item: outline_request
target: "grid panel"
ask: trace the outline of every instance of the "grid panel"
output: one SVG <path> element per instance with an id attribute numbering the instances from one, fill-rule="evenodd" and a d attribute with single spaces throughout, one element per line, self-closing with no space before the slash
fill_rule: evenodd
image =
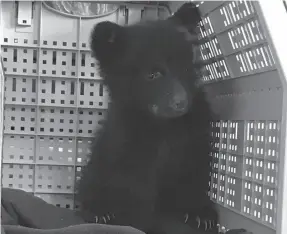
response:
<path id="1" fill-rule="evenodd" d="M 36 151 L 36 156 L 37 154 L 36 161 L 34 161 L 38 164 L 67 165 L 73 165 L 75 164 L 76 152 L 76 145 L 75 138 L 67 137 L 56 137 L 46 136 L 42 136 L 37 138 Z"/>
<path id="2" fill-rule="evenodd" d="M 77 141 L 77 153 L 76 164 L 78 165 L 82 165 L 86 164 L 86 163 L 88 159 L 87 157 L 90 155 L 91 151 L 92 137 L 91 139 L 87 138 L 78 138 Z"/>
<path id="3" fill-rule="evenodd" d="M 34 176 L 33 171 L 34 173 L 34 167 L 33 165 L 29 165 L 9 164 L 2 164 L 2 183 L 3 187 L 13 188 L 18 189 L 22 189 L 28 192 L 32 192 L 33 190 Z"/>
<path id="4" fill-rule="evenodd" d="M 69 79 L 62 79 L 60 80 L 56 78 L 41 78 L 39 86 L 39 93 L 38 91 L 39 99 L 39 104 L 43 106 L 57 106 L 72 107 L 76 107 L 77 83 L 75 80 Z"/>
<path id="5" fill-rule="evenodd" d="M 213 157 L 212 162 L 212 170 L 211 199 L 226 207 L 239 212 L 250 218 L 274 227 L 276 215 L 276 208 L 278 184 L 278 151 L 280 132 L 280 122 L 276 121 L 227 121 L 223 120 L 211 123 L 212 131 L 212 136 L 220 145 L 219 151 L 212 151 L 210 155 Z M 267 149 L 271 147 L 276 150 L 272 157 Z M 237 147 L 236 153 L 231 153 L 232 145 L 234 150 L 235 140 Z M 218 140 L 215 136 L 220 136 Z"/>
<path id="6" fill-rule="evenodd" d="M 36 194 L 34 195 L 42 199 L 47 202 L 47 203 L 52 204 L 58 207 L 70 209 L 74 210 L 74 203 L 73 196 L 71 195 L 53 194 Z"/>
<path id="7" fill-rule="evenodd" d="M 199 29 L 199 38 L 206 39 L 199 47 L 201 52 L 201 59 L 206 61 L 208 63 L 203 69 L 203 73 L 202 82 L 214 82 L 219 80 L 254 74 L 258 72 L 264 72 L 273 69 L 275 64 L 273 56 L 269 46 L 266 42 L 266 37 L 261 26 L 257 15 L 254 9 L 252 1 L 247 1 L 235 2 L 227 2 L 218 7 L 202 19 Z"/>
<path id="8" fill-rule="evenodd" d="M 20 164 L 31 164 L 34 162 L 35 158 L 35 151 L 34 153 L 35 145 L 35 136 L 28 136 L 10 135 L 6 135 L 4 136 L 3 151 L 3 163 L 13 163 L 16 161 Z"/>
<path id="9" fill-rule="evenodd" d="M 42 49 L 40 52 L 40 68 L 41 66 L 40 74 L 41 76 L 70 77 L 76 77 L 77 73 L 76 74 L 77 58 L 77 52 L 75 51 L 53 50 L 49 49 Z"/>
<path id="10" fill-rule="evenodd" d="M 16 106 L 6 105 L 4 109 L 4 133 L 17 134 L 34 134 L 36 130 L 36 109 L 35 107 L 23 106 Z"/>
<path id="11" fill-rule="evenodd" d="M 109 101 L 109 93 L 106 86 L 102 84 L 101 78 L 98 73 L 97 65 L 91 55 L 88 42 L 91 30 L 96 23 L 107 20 L 115 23 L 118 19 L 121 23 L 125 17 L 115 12 L 102 18 L 86 19 L 65 17 L 50 11 L 40 2 L 35 2 L 31 26 L 23 28 L 16 25 L 16 2 L 3 2 L 4 36 L 1 40 L 5 75 L 5 98 L 3 160 L 3 171 L 2 182 L 4 186 L 20 188 L 34 193 L 46 200 L 55 204 L 73 207 L 73 199 L 75 175 L 79 176 L 81 166 L 85 164 L 90 153 L 91 138 L 101 126 L 105 116 Z M 54 193 L 72 194 L 68 198 Z M 148 6 L 143 10 L 148 11 Z"/>
<path id="12" fill-rule="evenodd" d="M 3 7 L 3 13 L 5 37 L 1 39 L 5 76 L 5 102 L 4 119 L 3 168 L 2 182 L 4 187 L 19 188 L 33 193 L 47 201 L 59 206 L 74 209 L 74 185 L 77 169 L 76 165 L 85 165 L 90 149 L 92 134 L 100 127 L 105 116 L 105 111 L 108 106 L 109 96 L 107 88 L 102 84 L 97 69 L 97 65 L 91 55 L 89 48 L 88 39 L 92 28 L 96 23 L 104 20 L 117 21 L 118 17 L 117 12 L 102 18 L 89 19 L 71 18 L 60 15 L 50 11 L 40 2 L 34 2 L 35 10 L 31 23 L 31 27 L 21 28 L 16 25 L 15 2 L 4 2 Z"/>
<path id="13" fill-rule="evenodd" d="M 235 115 L 230 115 L 234 120 L 223 119 L 212 123 L 212 171 L 211 198 L 224 206 L 236 211 L 247 217 L 265 224 L 271 228 L 275 228 L 276 207 L 277 195 L 270 196 L 271 192 L 277 193 L 278 184 L 280 131 L 280 121 L 270 120 L 251 119 L 245 120 L 236 119 Z M 246 113 L 251 110 L 241 110 L 253 95 L 259 95 L 263 88 L 249 88 L 247 82 L 230 80 L 234 78 L 238 80 L 248 80 L 251 75 L 257 75 L 255 82 L 259 84 L 260 76 L 256 74 L 267 72 L 275 68 L 275 62 L 264 31 L 252 1 L 239 1 L 214 3 L 213 9 L 211 3 L 199 2 L 199 7 L 207 13 L 200 24 L 199 31 L 199 38 L 204 39 L 199 48 L 201 52 L 201 59 L 207 63 L 203 69 L 202 83 L 209 83 L 217 90 L 208 89 L 213 92 L 216 105 L 227 105 L 231 108 L 237 108 Z M 269 82 L 264 89 L 271 91 Z M 256 111 L 259 107 L 254 106 L 252 110 Z M 258 98 L 256 104 L 262 100 Z M 227 108 L 225 111 L 233 111 Z M 215 84 L 218 80 L 220 83 Z"/>
<path id="14" fill-rule="evenodd" d="M 27 77 L 23 78 L 18 76 L 6 76 L 5 81 L 5 100 L 6 104 L 19 104 L 30 105 L 34 105 L 36 104 L 37 94 L 37 81 L 36 77 Z"/>
<path id="15" fill-rule="evenodd" d="M 75 130 L 77 125 L 76 121 L 77 117 L 75 109 L 67 108 L 59 108 L 45 107 L 41 107 L 39 110 L 38 116 L 39 120 L 38 129 L 38 133 L 42 134 L 43 135 L 52 135 L 69 136 L 73 136 L 77 135 Z"/>
<path id="16" fill-rule="evenodd" d="M 40 193 L 73 193 L 74 189 L 74 170 L 73 166 L 45 166 L 47 165 L 42 166 L 38 165 L 37 167 L 36 165 L 35 176 L 35 192 Z"/>
<path id="17" fill-rule="evenodd" d="M 37 75 L 38 71 L 37 61 L 38 59 L 38 54 L 37 49 L 27 48 L 21 48 L 3 47 L 2 52 L 3 50 L 3 60 L 4 70 L 5 74 L 12 75 L 17 75 L 21 74 L 30 76 L 33 75 Z"/>

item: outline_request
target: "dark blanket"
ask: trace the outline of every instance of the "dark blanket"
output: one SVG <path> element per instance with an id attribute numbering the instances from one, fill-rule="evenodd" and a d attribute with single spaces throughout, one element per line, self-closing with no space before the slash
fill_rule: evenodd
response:
<path id="1" fill-rule="evenodd" d="M 130 227 L 95 224 L 88 224 L 80 217 L 78 213 L 68 209 L 57 207 L 47 203 L 41 199 L 21 190 L 2 188 L 1 207 L 1 215 L 2 221 L 1 234 L 144 234 L 144 233 L 136 229 Z"/>
<path id="2" fill-rule="evenodd" d="M 144 234 L 143 232 L 131 227 L 99 224 L 87 224 L 77 212 L 67 209 L 57 207 L 47 203 L 41 199 L 21 190 L 2 188 L 1 209 L 1 217 L 2 219 L 1 234 Z M 177 226 L 171 222 L 165 225 L 169 231 L 175 229 L 177 230 L 170 232 L 172 233 L 181 233 Z M 230 230 L 225 234 L 252 234 L 242 229 L 237 230 Z M 200 230 L 194 230 L 193 234 L 198 234 L 209 233 Z"/>

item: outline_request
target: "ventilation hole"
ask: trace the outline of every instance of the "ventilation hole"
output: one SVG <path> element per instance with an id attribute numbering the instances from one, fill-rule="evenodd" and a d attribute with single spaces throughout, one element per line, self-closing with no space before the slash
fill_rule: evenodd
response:
<path id="1" fill-rule="evenodd" d="M 37 62 L 37 50 L 33 50 L 33 63 L 36 64 Z"/>
<path id="2" fill-rule="evenodd" d="M 13 49 L 13 62 L 17 62 L 17 49 Z"/>
<path id="3" fill-rule="evenodd" d="M 99 96 L 101 96 L 102 98 L 103 94 L 103 84 L 100 84 L 99 91 Z"/>
<path id="4" fill-rule="evenodd" d="M 81 82 L 80 87 L 80 95 L 84 95 L 84 82 Z"/>
<path id="5" fill-rule="evenodd" d="M 72 53 L 72 61 L 71 62 L 72 66 L 75 66 L 76 64 L 76 53 Z"/>
<path id="6" fill-rule="evenodd" d="M 53 51 L 52 56 L 52 64 L 55 65 L 56 65 L 57 60 L 56 59 L 57 55 L 56 51 Z"/>
<path id="7" fill-rule="evenodd" d="M 15 92 L 16 90 L 16 78 L 13 78 L 12 81 L 12 91 Z"/>
<path id="8" fill-rule="evenodd" d="M 85 62 L 86 56 L 83 52 L 81 62 L 81 66 L 83 66 L 84 68 L 85 64 Z"/>

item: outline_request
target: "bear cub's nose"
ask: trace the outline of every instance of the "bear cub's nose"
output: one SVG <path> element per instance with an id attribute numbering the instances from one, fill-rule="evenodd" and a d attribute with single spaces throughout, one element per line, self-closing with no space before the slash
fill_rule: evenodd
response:
<path id="1" fill-rule="evenodd" d="M 188 102 L 186 99 L 181 100 L 177 99 L 175 99 L 171 104 L 172 109 L 174 109 L 176 111 L 183 111 L 187 108 Z"/>

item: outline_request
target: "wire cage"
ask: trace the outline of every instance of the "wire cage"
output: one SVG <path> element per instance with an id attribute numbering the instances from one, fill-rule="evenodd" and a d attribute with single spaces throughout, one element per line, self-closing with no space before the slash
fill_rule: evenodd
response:
<path id="1" fill-rule="evenodd" d="M 72 209 L 77 209 L 74 199 L 74 184 L 78 179 L 91 143 L 91 138 L 100 125 L 105 116 L 109 101 L 108 91 L 97 72 L 95 62 L 92 58 L 88 46 L 88 39 L 91 29 L 96 23 L 107 20 L 123 25 L 136 23 L 142 20 L 164 19 L 184 2 L 168 2 L 168 4 L 149 4 L 142 2 L 117 2 L 114 8 L 100 15 L 94 14 L 73 14 L 69 11 L 61 12 L 61 7 L 53 8 L 51 4 L 39 1 L 1 1 L 1 51 L 2 65 L 0 77 L 1 96 L 0 103 L 3 108 L 3 114 L 0 118 L 3 135 L 0 140 L 2 151 L 2 186 L 25 190 L 55 205 Z M 275 27 L 287 18 L 283 2 L 228 1 L 197 2 L 203 16 L 199 28 L 199 37 L 206 40 L 199 46 L 202 59 L 208 62 L 203 71 L 202 82 L 207 89 L 212 107 L 220 118 L 212 124 L 213 149 L 210 155 L 213 159 L 210 186 L 210 198 L 216 203 L 220 216 L 220 222 L 223 228 L 246 228 L 256 234 L 287 233 L 287 210 L 284 197 L 286 187 L 284 178 L 286 173 L 285 167 L 286 91 L 286 69 L 283 65 L 287 55 L 286 36 L 281 27 Z"/>

